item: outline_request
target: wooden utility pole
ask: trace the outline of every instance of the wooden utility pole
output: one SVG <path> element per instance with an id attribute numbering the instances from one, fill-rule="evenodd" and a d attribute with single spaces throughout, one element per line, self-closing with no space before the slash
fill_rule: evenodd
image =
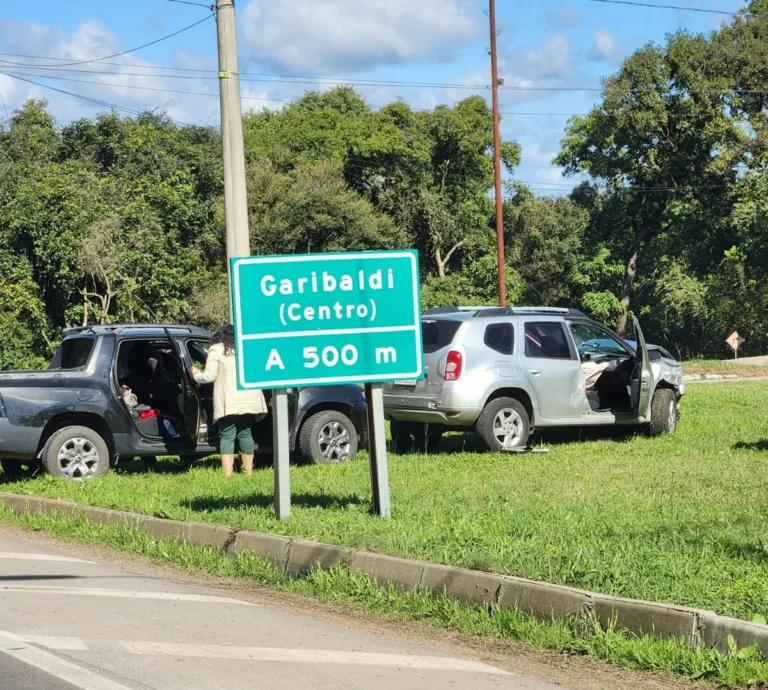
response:
<path id="1" fill-rule="evenodd" d="M 216 14 L 218 46 L 222 141 L 223 145 L 226 241 L 229 272 L 229 259 L 250 256 L 250 250 L 243 131 L 234 0 L 216 0 Z M 229 297 L 230 317 L 232 312 L 231 280 Z"/>
<path id="2" fill-rule="evenodd" d="M 497 58 L 497 38 L 495 0 L 489 0 L 489 8 L 491 43 L 490 48 L 491 55 L 493 120 L 495 195 L 497 245 L 499 304 L 503 307 L 507 306 L 503 213 L 500 122 L 498 92 L 499 82 Z"/>

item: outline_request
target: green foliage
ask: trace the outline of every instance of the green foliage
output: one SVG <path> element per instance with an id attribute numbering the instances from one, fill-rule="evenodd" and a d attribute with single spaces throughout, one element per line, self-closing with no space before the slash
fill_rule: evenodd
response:
<path id="1" fill-rule="evenodd" d="M 406 246 L 407 242 L 404 232 L 396 226 L 389 216 L 375 210 L 371 203 L 347 187 L 340 163 L 323 161 L 316 163 L 303 163 L 285 173 L 280 173 L 270 164 L 253 164 L 249 171 L 251 252 L 262 255 L 382 249 L 392 249 Z"/>
<path id="2" fill-rule="evenodd" d="M 47 339 L 50 328 L 37 285 L 32 278 L 30 264 L 22 257 L 18 257 L 5 250 L 0 251 L 0 369 L 28 369 L 43 368 L 46 363 L 46 357 L 51 354 L 50 343 Z"/>
<path id="3" fill-rule="evenodd" d="M 429 280 L 422 286 L 422 308 L 445 306 L 492 306 L 498 304 L 498 265 L 495 255 L 488 254 L 471 263 L 466 270 L 453 272 L 442 278 L 436 277 Z M 509 304 L 521 304 L 523 300 L 524 284 L 512 266 L 508 265 L 506 272 L 507 299 Z"/>

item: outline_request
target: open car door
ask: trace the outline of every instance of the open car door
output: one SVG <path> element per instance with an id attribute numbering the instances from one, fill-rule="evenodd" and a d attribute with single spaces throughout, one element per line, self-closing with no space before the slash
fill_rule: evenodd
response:
<path id="1" fill-rule="evenodd" d="M 635 359 L 635 365 L 631 382 L 631 397 L 634 414 L 638 417 L 647 417 L 650 412 L 650 408 L 653 391 L 653 372 L 646 342 L 637 318 L 633 317 L 633 321 L 637 345 Z"/>
<path id="2" fill-rule="evenodd" d="M 199 436 L 201 413 L 201 400 L 198 388 L 195 384 L 185 363 L 179 344 L 168 329 L 164 329 L 173 350 L 177 357 L 182 374 L 183 406 L 187 432 L 189 439 L 192 443 L 197 444 Z"/>

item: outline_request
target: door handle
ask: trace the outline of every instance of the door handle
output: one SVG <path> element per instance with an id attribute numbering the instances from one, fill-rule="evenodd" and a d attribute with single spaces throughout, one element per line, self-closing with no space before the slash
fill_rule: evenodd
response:
<path id="1" fill-rule="evenodd" d="M 535 376 L 539 376 L 542 372 L 539 370 L 529 370 L 529 373 Z"/>

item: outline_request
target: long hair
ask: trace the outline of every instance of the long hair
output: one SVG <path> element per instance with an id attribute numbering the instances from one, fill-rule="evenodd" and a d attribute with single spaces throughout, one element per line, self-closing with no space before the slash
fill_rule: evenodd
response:
<path id="1" fill-rule="evenodd" d="M 235 350 L 235 345 L 234 328 L 231 324 L 221 327 L 214 335 L 212 341 L 212 345 L 219 344 L 223 344 L 226 356 L 232 354 Z"/>

